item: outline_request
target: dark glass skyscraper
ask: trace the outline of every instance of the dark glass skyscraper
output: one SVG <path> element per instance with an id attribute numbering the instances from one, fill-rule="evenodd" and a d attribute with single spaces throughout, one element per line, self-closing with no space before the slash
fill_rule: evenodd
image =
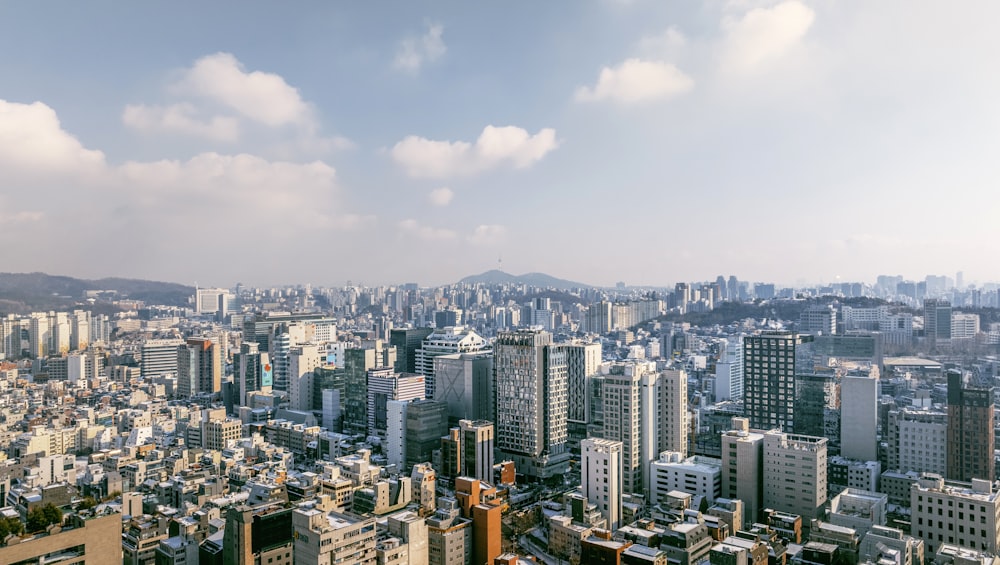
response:
<path id="1" fill-rule="evenodd" d="M 949 371 L 947 376 L 948 380 L 948 417 L 947 478 L 967 482 L 976 479 L 994 480 L 994 388 L 966 387 L 961 371 Z"/>
<path id="2" fill-rule="evenodd" d="M 811 344 L 813 336 L 784 331 L 765 331 L 760 334 L 744 337 L 744 406 L 751 428 L 765 430 L 778 428 L 787 433 L 795 433 L 795 424 L 796 374 L 807 374 L 813 372 L 811 364 L 812 357 Z"/>

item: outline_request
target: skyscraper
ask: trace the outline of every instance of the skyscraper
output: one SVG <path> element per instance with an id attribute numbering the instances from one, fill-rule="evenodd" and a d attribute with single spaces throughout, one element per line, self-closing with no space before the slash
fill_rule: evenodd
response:
<path id="1" fill-rule="evenodd" d="M 568 365 L 566 347 L 552 344 L 552 334 L 539 330 L 520 330 L 499 333 L 494 343 L 494 366 L 496 389 L 496 432 L 497 448 L 503 456 L 514 461 L 519 472 L 529 477 L 543 479 L 567 472 L 570 455 L 567 446 L 567 395 Z"/>
<path id="2" fill-rule="evenodd" d="M 460 420 L 459 425 L 461 436 L 461 473 L 466 476 L 472 477 L 481 481 L 492 482 L 494 458 L 495 430 L 492 422 L 484 421 Z"/>
<path id="3" fill-rule="evenodd" d="M 260 353 L 258 344 L 251 342 L 243 342 L 240 347 L 240 352 L 234 355 L 234 380 L 238 390 L 238 401 L 241 406 L 249 406 L 249 398 L 251 393 L 257 391 L 270 392 L 272 383 L 272 370 L 267 353 Z"/>
<path id="4" fill-rule="evenodd" d="M 715 372 L 715 401 L 732 400 L 742 400 L 744 389 L 743 354 L 743 345 L 741 339 L 730 339 L 724 343 L 724 348 L 720 353 Z"/>
<path id="5" fill-rule="evenodd" d="M 426 337 L 415 354 L 415 372 L 426 377 L 425 392 L 426 398 L 437 398 L 434 362 L 434 358 L 439 356 L 460 353 L 469 353 L 481 351 L 486 347 L 486 340 L 474 331 L 464 327 L 449 326 L 437 329 Z"/>
<path id="6" fill-rule="evenodd" d="M 931 346 L 935 345 L 937 340 L 951 339 L 951 320 L 952 308 L 949 301 L 940 299 L 926 299 L 924 302 L 924 332 L 925 338 Z"/>
<path id="7" fill-rule="evenodd" d="M 975 479 L 993 480 L 995 467 L 994 460 L 994 389 L 990 387 L 966 387 L 962 372 L 952 369 L 947 375 L 948 425 L 947 479 L 968 482 Z"/>
<path id="8" fill-rule="evenodd" d="M 878 380 L 875 374 L 866 376 L 845 376 L 841 382 L 841 455 L 848 458 L 864 461 L 878 461 L 877 429 L 878 425 Z"/>
<path id="9" fill-rule="evenodd" d="M 744 375 L 744 404 L 751 428 L 766 430 L 778 428 L 786 432 L 794 432 L 794 401 L 796 397 L 795 375 L 801 373 L 812 373 L 811 348 L 812 336 L 783 331 L 765 331 L 758 335 L 744 337 L 743 365 Z"/>
<path id="10" fill-rule="evenodd" d="M 432 328 L 394 328 L 390 330 L 389 345 L 396 347 L 397 353 L 397 361 L 395 367 L 396 372 L 408 372 L 412 373 L 417 372 L 415 362 L 417 350 L 421 347 L 423 340 L 435 330 Z"/>

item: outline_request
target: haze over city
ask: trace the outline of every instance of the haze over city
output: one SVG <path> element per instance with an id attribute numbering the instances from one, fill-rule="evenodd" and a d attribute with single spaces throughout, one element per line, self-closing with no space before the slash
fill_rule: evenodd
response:
<path id="1" fill-rule="evenodd" d="M 544 272 L 589 284 L 664 284 L 736 273 L 744 280 L 828 282 L 897 274 L 914 279 L 964 270 L 967 282 L 1000 281 L 996 267 L 981 261 L 982 248 L 1000 236 L 994 216 L 999 82 L 989 55 L 998 48 L 995 3 L 832 2 L 688 2 L 608 1 L 569 3 L 399 3 L 391 7 L 316 2 L 297 5 L 170 3 L 123 6 L 106 2 L 62 5 L 56 18 L 44 3 L 5 3 L 0 9 L 0 184 L 0 235 L 7 243 L 3 271 L 39 271 L 83 277 L 121 276 L 211 285 L 356 282 L 441 284 L 496 267 L 500 256 L 508 273 Z"/>

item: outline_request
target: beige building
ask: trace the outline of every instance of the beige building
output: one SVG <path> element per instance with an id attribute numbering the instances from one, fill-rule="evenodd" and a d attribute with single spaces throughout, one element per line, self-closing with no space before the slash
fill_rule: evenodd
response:
<path id="1" fill-rule="evenodd" d="M 758 521 L 763 505 L 763 460 L 764 435 L 758 432 L 752 432 L 749 428 L 749 420 L 745 418 L 733 418 L 733 429 L 722 434 L 722 494 L 725 498 L 742 500 L 743 506 L 743 522 L 737 529 L 744 528 Z"/>
<path id="2" fill-rule="evenodd" d="M 804 522 L 821 516 L 822 509 L 827 500 L 827 438 L 790 434 L 774 431 L 764 433 L 764 503 L 766 507 L 780 511 L 801 516 Z"/>
<path id="3" fill-rule="evenodd" d="M 78 515 L 69 516 L 64 522 L 62 529 L 23 540 L 16 544 L 0 547 L 0 563 L 78 563 L 84 565 L 101 565 L 123 562 L 123 553 L 120 541 L 122 536 L 122 516 L 118 512 L 102 516 L 86 518 Z M 56 561 L 49 556 L 60 555 Z"/>
<path id="4" fill-rule="evenodd" d="M 945 482 L 941 475 L 925 474 L 911 488 L 911 534 L 925 541 L 928 554 L 937 552 L 944 544 L 996 554 L 1000 545 L 1000 524 L 997 519 L 1000 509 L 1000 495 L 992 481 L 974 479 L 971 483 Z"/>
<path id="5" fill-rule="evenodd" d="M 292 521 L 295 535 L 294 554 L 296 564 L 334 563 L 350 563 L 354 565 L 374 565 L 376 561 L 376 530 L 374 518 L 359 518 L 321 509 L 322 504 L 314 508 L 297 509 L 293 512 Z"/>

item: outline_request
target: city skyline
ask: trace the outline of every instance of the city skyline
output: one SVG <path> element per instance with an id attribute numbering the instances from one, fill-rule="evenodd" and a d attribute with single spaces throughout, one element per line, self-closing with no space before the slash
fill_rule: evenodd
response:
<path id="1" fill-rule="evenodd" d="M 10 56 L 0 61 L 0 146 L 0 234 L 9 242 L 4 271 L 62 273 L 83 278 L 115 276 L 211 285 L 363 282 L 443 284 L 502 265 L 511 273 L 543 272 L 597 286 L 654 285 L 731 273 L 750 281 L 872 281 L 879 272 L 914 279 L 963 270 L 966 282 L 1000 281 L 1000 272 L 984 264 L 977 244 L 1000 236 L 990 217 L 997 107 L 1000 85 L 983 54 L 1000 45 L 989 26 L 1000 7 L 980 2 L 961 10 L 907 3 L 718 1 L 692 6 L 609 0 L 562 6 L 523 3 L 496 7 L 443 3 L 400 4 L 393 10 L 311 3 L 294 12 L 278 6 L 172 5 L 115 6 L 109 3 L 62 7 L 59 19 L 33 3 L 0 7 L 0 45 Z M 615 270 L 593 268 L 602 259 L 615 262 Z"/>

